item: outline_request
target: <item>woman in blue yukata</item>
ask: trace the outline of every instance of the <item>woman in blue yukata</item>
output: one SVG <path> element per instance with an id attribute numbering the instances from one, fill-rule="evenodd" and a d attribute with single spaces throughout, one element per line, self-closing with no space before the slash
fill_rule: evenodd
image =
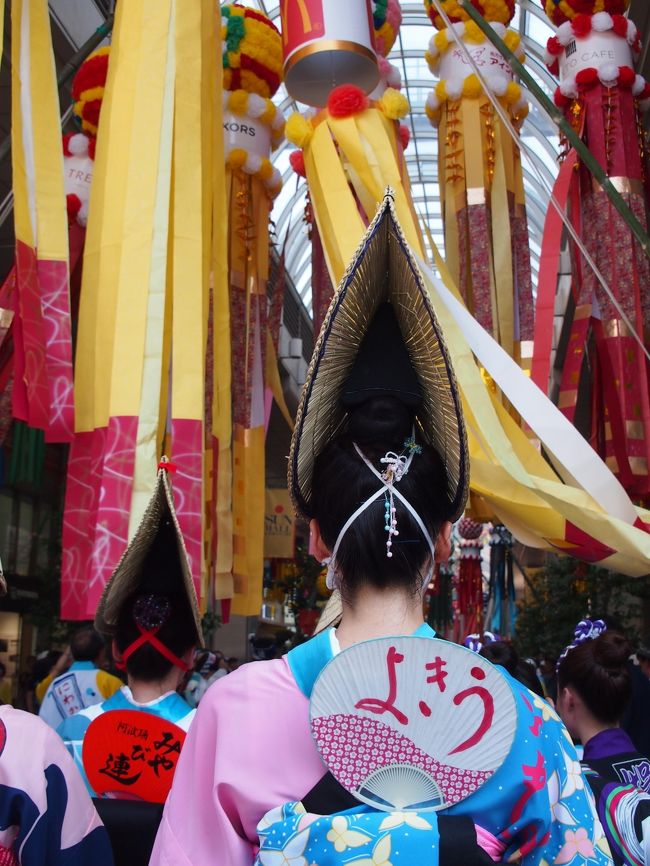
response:
<path id="1" fill-rule="evenodd" d="M 647 756 L 639 754 L 627 733 L 619 726 L 632 693 L 630 665 L 631 647 L 623 635 L 608 630 L 602 620 L 582 620 L 576 628 L 572 644 L 564 651 L 557 665 L 558 689 L 558 711 L 571 734 L 581 741 L 585 749 L 582 764 L 588 782 L 597 800 L 598 811 L 617 866 L 646 866 L 650 861 L 650 764 Z"/>
<path id="2" fill-rule="evenodd" d="M 297 415 L 289 464 L 289 487 L 298 512 L 310 521 L 313 552 L 328 564 L 328 583 L 340 600 L 342 617 L 284 658 L 246 665 L 209 689 L 201 703 L 181 755 L 150 866 L 209 866 L 218 861 L 234 866 L 425 866 L 519 861 L 526 866 L 557 864 L 611 866 L 610 854 L 569 735 L 546 702 L 484 660 L 468 662 L 473 677 L 493 677 L 508 703 L 511 738 L 498 768 L 491 774 L 475 768 L 483 780 L 469 795 L 440 811 L 372 808 L 355 795 L 331 760 L 329 767 L 313 721 L 321 681 L 357 649 L 386 646 L 386 639 L 431 644 L 432 654 L 460 653 L 465 660 L 478 658 L 468 650 L 438 641 L 423 620 L 422 594 L 437 563 L 449 557 L 451 524 L 463 513 L 468 493 L 469 465 L 460 396 L 442 334 L 413 257 L 398 222 L 388 193 L 332 301 L 316 345 Z M 478 695 L 486 691 L 475 683 L 468 690 L 447 690 L 463 708 L 471 729 L 482 726 Z M 389 694 L 387 701 L 367 700 L 358 703 L 398 712 Z M 419 707 L 434 725 L 440 702 Z M 351 768 L 364 771 L 362 754 L 363 734 Z M 392 646 L 385 659 L 397 665 L 403 658 Z M 360 711 L 359 724 L 379 724 Z M 376 742 L 377 753 L 388 747 L 390 737 Z M 433 671 L 429 682 L 437 678 L 442 693 L 444 675 Z M 350 765 L 351 752 L 341 762 Z"/>

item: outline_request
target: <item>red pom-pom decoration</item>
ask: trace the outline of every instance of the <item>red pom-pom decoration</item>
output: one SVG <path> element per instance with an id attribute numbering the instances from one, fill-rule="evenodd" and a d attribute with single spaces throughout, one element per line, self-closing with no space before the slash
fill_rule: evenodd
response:
<path id="1" fill-rule="evenodd" d="M 303 150 L 295 150 L 290 153 L 289 160 L 292 168 L 300 177 L 306 177 L 306 172 Z"/>
<path id="2" fill-rule="evenodd" d="M 618 82 L 619 86 L 630 87 L 634 84 L 636 77 L 635 71 L 630 67 L 625 66 L 621 66 L 619 69 L 619 75 Z"/>
<path id="3" fill-rule="evenodd" d="M 596 69 L 592 67 L 579 71 L 576 75 L 576 85 L 583 87 L 593 86 L 598 80 L 598 73 Z"/>
<path id="4" fill-rule="evenodd" d="M 585 38 L 591 33 L 592 25 L 591 16 L 584 14 L 578 14 L 572 21 L 572 29 L 575 36 L 579 38 Z"/>
<path id="5" fill-rule="evenodd" d="M 64 135 L 62 140 L 64 156 L 71 157 L 72 153 L 69 148 L 69 144 L 70 140 L 75 133 L 69 133 Z"/>
<path id="6" fill-rule="evenodd" d="M 559 76 L 559 62 L 556 58 L 553 63 L 549 66 L 548 67 L 550 73 L 555 76 Z"/>
<path id="7" fill-rule="evenodd" d="M 77 102 L 82 99 L 85 91 L 105 86 L 107 77 L 109 57 L 108 52 L 100 52 L 91 55 L 82 63 L 73 80 L 72 85 L 72 96 L 74 101 Z"/>
<path id="8" fill-rule="evenodd" d="M 66 203 L 67 213 L 70 220 L 75 220 L 81 208 L 81 201 L 77 195 L 73 193 L 66 195 Z"/>
<path id="9" fill-rule="evenodd" d="M 553 36 L 548 39 L 547 43 L 547 47 L 548 53 L 554 56 L 558 56 L 562 53 L 564 49 L 559 40 L 557 36 Z"/>
<path id="10" fill-rule="evenodd" d="M 410 142 L 410 131 L 409 127 L 404 124 L 400 124 L 399 129 L 399 136 L 400 140 L 403 150 L 406 150 Z"/>
<path id="11" fill-rule="evenodd" d="M 90 159 L 94 161 L 95 157 L 96 145 L 96 138 L 90 138 L 88 145 L 88 154 Z"/>
<path id="12" fill-rule="evenodd" d="M 627 20 L 624 16 L 618 15 L 612 16 L 613 24 L 613 32 L 618 36 L 622 38 L 627 39 Z"/>
<path id="13" fill-rule="evenodd" d="M 639 97 L 640 100 L 644 100 L 650 98 L 650 83 L 646 82 L 645 86 Z"/>
<path id="14" fill-rule="evenodd" d="M 554 94 L 554 102 L 557 107 L 561 109 L 565 108 L 569 105 L 571 100 L 563 94 L 561 92 L 559 88 L 557 88 Z"/>
<path id="15" fill-rule="evenodd" d="M 369 107 L 369 100 L 366 94 L 359 88 L 353 85 L 345 84 L 334 89 L 331 93 L 328 100 L 328 109 L 331 116 L 335 118 L 345 118 L 360 113 Z"/>

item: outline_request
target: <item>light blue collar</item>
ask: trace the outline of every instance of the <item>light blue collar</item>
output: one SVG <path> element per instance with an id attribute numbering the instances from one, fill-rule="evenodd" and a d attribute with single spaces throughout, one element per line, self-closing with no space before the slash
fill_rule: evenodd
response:
<path id="1" fill-rule="evenodd" d="M 291 650 L 287 655 L 288 664 L 298 686 L 305 696 L 310 698 L 312 690 L 318 676 L 327 663 L 334 657 L 330 637 L 331 627 Z M 423 623 L 412 635 L 416 637 L 434 638 L 437 634 L 427 623 Z"/>
<path id="2" fill-rule="evenodd" d="M 95 665 L 92 661 L 74 661 L 68 670 L 73 671 L 79 671 L 84 670 L 89 671 L 94 670 L 98 670 Z"/>

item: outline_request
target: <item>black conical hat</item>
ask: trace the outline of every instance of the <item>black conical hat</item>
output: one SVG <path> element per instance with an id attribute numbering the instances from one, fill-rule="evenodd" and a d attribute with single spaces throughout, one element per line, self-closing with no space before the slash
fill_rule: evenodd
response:
<path id="1" fill-rule="evenodd" d="M 392 313 L 380 313 L 379 325 L 392 329 L 390 352 L 398 358 L 404 348 L 420 388 L 421 400 L 412 406 L 420 437 L 436 449 L 445 467 L 450 521 L 462 515 L 468 494 L 469 470 L 466 435 L 459 391 L 443 336 L 417 265 L 400 228 L 393 206 L 392 195 L 388 192 L 333 298 L 318 337 L 299 404 L 290 451 L 288 485 L 296 510 L 305 517 L 311 517 L 311 487 L 315 459 L 345 427 L 348 407 L 372 381 L 372 370 L 359 360 L 366 335 L 370 331 L 367 353 L 375 352 L 375 316 L 380 308 L 390 306 Z M 409 371 L 404 385 L 391 381 L 390 388 L 401 392 L 404 402 L 416 400 L 413 379 Z M 387 387 L 383 372 L 375 382 L 380 387 Z"/>
<path id="2" fill-rule="evenodd" d="M 423 398 L 422 387 L 409 357 L 392 303 L 387 302 L 379 306 L 360 344 L 357 356 L 349 376 L 343 386 L 340 401 L 346 409 L 361 405 L 372 396 L 390 396 L 399 400 L 410 409 L 416 410 L 421 406 Z"/>
<path id="3" fill-rule="evenodd" d="M 176 515 L 172 491 L 169 483 L 166 457 L 159 466 L 156 486 L 140 523 L 104 590 L 95 615 L 95 628 L 101 633 L 110 635 L 114 633 L 123 606 L 132 599 L 134 595 L 151 593 L 186 598 L 195 629 L 197 642 L 202 643 L 201 621 L 198 602 L 184 541 Z"/>

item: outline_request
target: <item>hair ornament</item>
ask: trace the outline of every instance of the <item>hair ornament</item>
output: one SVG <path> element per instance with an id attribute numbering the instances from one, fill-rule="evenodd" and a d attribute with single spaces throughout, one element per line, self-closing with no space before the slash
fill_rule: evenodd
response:
<path id="1" fill-rule="evenodd" d="M 153 594 L 141 596 L 136 600 L 133 609 L 133 617 L 137 625 L 147 631 L 159 630 L 170 618 L 172 611 L 171 603 L 167 597 Z"/>
<path id="2" fill-rule="evenodd" d="M 582 620 L 576 625 L 572 643 L 566 647 L 558 659 L 556 666 L 556 671 L 558 670 L 562 662 L 569 652 L 586 641 L 595 639 L 608 630 L 606 624 L 602 619 L 592 620 L 586 618 Z"/>
<path id="3" fill-rule="evenodd" d="M 414 432 L 404 440 L 403 446 L 409 453 L 418 455 L 422 453 L 422 447 L 416 441 Z"/>
<path id="4" fill-rule="evenodd" d="M 385 529 L 388 533 L 387 546 L 387 558 L 392 557 L 392 537 L 398 534 L 394 496 L 399 499 L 418 525 L 431 552 L 432 562 L 435 557 L 435 547 L 430 535 L 421 518 L 407 499 L 394 488 L 395 483 L 408 473 L 415 451 L 411 451 L 408 456 L 398 455 L 394 452 L 388 452 L 379 461 L 387 467 L 380 473 L 367 458 L 357 444 L 353 442 L 355 451 L 375 477 L 380 481 L 382 486 L 359 506 L 350 516 L 340 531 L 330 557 L 320 563 L 327 566 L 326 584 L 329 589 L 338 589 L 340 578 L 336 564 L 336 556 L 341 541 L 352 524 L 366 509 L 383 496 L 385 505 Z M 428 575 L 423 585 L 427 586 L 431 575 Z"/>
<path id="5" fill-rule="evenodd" d="M 483 647 L 489 644 L 500 641 L 501 637 L 496 633 L 485 631 L 481 633 L 473 633 L 466 636 L 463 643 L 465 647 L 476 653 L 479 653 Z"/>
<path id="6" fill-rule="evenodd" d="M 384 497 L 385 507 L 384 514 L 385 530 L 388 535 L 386 543 L 386 554 L 387 558 L 392 558 L 392 537 L 400 534 L 397 528 L 396 508 L 394 502 L 393 485 L 401 480 L 408 472 L 415 452 L 411 451 L 407 458 L 404 454 L 398 455 L 394 452 L 390 451 L 379 461 L 386 466 L 380 477 L 387 488 Z"/>

